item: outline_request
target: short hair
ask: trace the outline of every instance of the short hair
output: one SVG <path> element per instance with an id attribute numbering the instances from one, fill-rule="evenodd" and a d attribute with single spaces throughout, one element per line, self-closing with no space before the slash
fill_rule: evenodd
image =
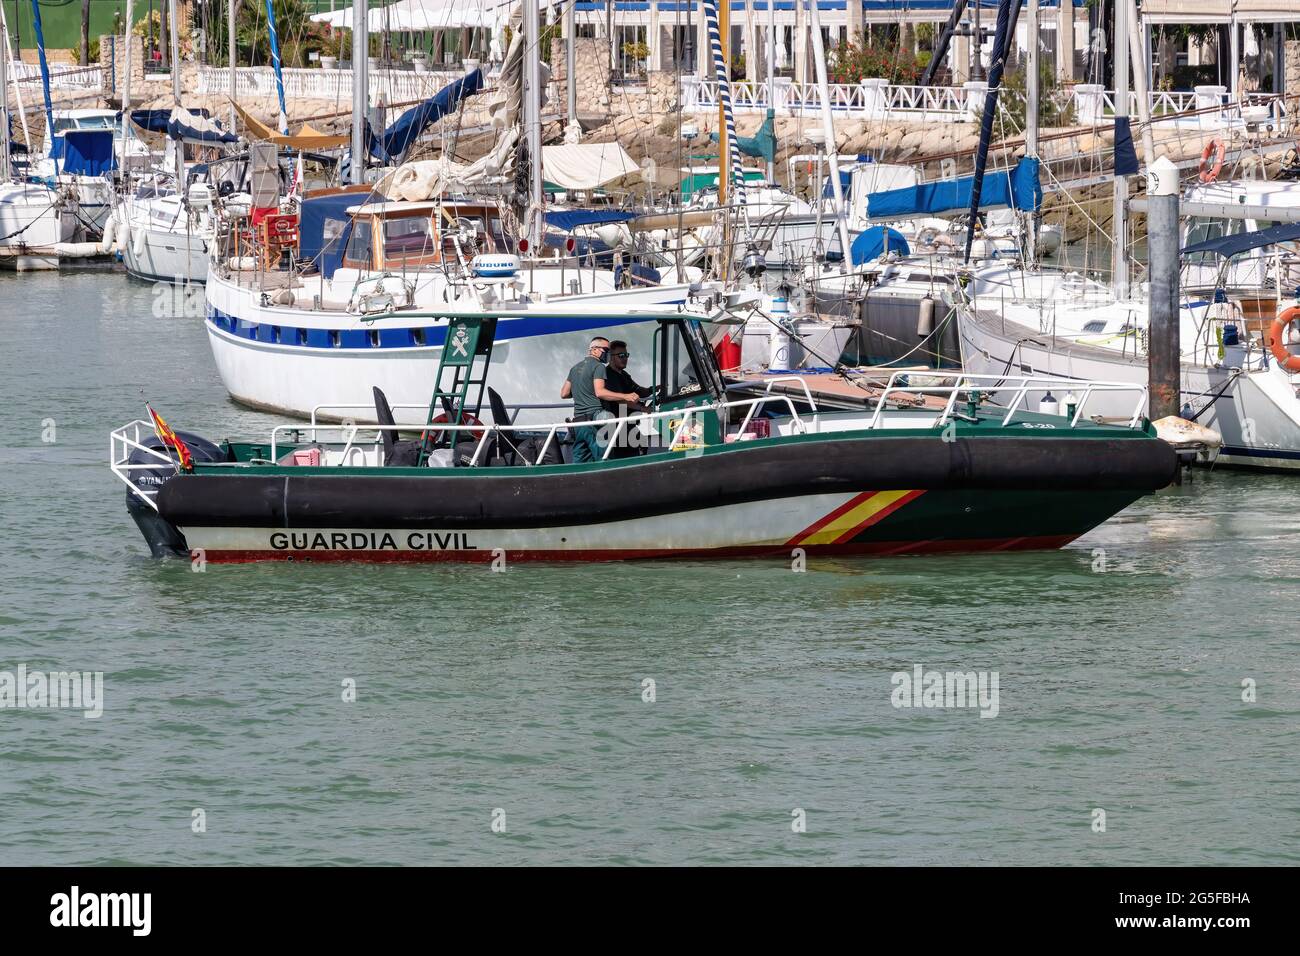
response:
<path id="1" fill-rule="evenodd" d="M 611 351 L 615 351 L 621 348 L 627 348 L 627 343 L 621 340 L 615 340 L 610 342 Z"/>
<path id="2" fill-rule="evenodd" d="M 589 348 L 596 345 L 599 342 L 604 342 L 608 344 L 608 339 L 603 336 L 595 336 L 590 340 L 589 344 Z"/>

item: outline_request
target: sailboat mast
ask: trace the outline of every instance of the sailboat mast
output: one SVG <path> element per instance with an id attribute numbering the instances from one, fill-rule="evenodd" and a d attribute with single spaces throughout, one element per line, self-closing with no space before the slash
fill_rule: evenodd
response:
<path id="1" fill-rule="evenodd" d="M 524 124 L 529 164 L 529 202 L 526 214 L 525 233 L 534 256 L 539 254 L 542 231 L 543 201 L 541 154 L 540 81 L 539 51 L 540 33 L 539 0 L 523 0 L 524 58 Z"/>
<path id="2" fill-rule="evenodd" d="M 1147 47 L 1147 33 L 1142 27 L 1135 0 L 1118 0 L 1125 5 L 1128 18 L 1131 70 L 1134 88 L 1137 95 L 1137 105 L 1143 150 L 1143 163 L 1149 167 L 1156 160 L 1150 111 L 1149 80 L 1149 64 L 1150 51 Z"/>
<path id="3" fill-rule="evenodd" d="M 177 0 L 168 0 L 168 12 L 170 27 L 170 34 L 169 41 L 170 45 L 171 73 L 173 100 L 175 106 L 181 107 L 181 66 L 179 48 L 179 32 L 180 28 L 177 10 Z"/>
<path id="4" fill-rule="evenodd" d="M 575 70 L 576 66 L 576 51 L 575 18 L 576 0 L 571 0 L 565 6 L 563 14 L 565 43 L 566 69 L 567 119 L 570 130 L 578 126 L 577 112 L 577 90 Z"/>
<path id="5" fill-rule="evenodd" d="M 768 111 L 775 111 L 775 33 L 776 29 L 775 10 L 775 0 L 767 0 L 769 15 L 769 31 L 767 57 Z M 776 183 L 775 164 L 774 159 L 767 162 L 766 177 L 774 187 Z"/>
<path id="6" fill-rule="evenodd" d="M 364 133 L 368 106 L 368 0 L 353 0 L 352 68 L 353 72 L 353 105 L 351 155 L 351 178 L 354 185 L 365 181 L 366 150 Z"/>
<path id="7" fill-rule="evenodd" d="M 124 183 L 127 171 L 127 158 L 129 154 L 129 144 L 132 137 L 130 115 L 131 105 L 132 51 L 132 35 L 131 26 L 133 19 L 133 0 L 127 0 L 126 11 L 125 48 L 123 52 L 124 64 L 124 76 L 122 97 L 121 132 L 122 153 L 120 163 Z"/>
<path id="8" fill-rule="evenodd" d="M 5 48 L 8 44 L 0 44 L 0 103 L 0 182 L 8 182 L 11 178 L 10 160 L 11 156 L 10 149 L 9 115 L 8 98 L 8 61 Z"/>
<path id="9" fill-rule="evenodd" d="M 1027 42 L 1025 67 L 1026 71 L 1026 102 L 1025 157 L 1037 157 L 1039 148 L 1039 113 L 1040 91 L 1039 46 L 1040 13 L 1039 0 L 1028 0 L 1026 31 Z M 1028 264 L 1032 266 L 1037 261 L 1038 249 L 1039 212 L 1036 208 L 1030 215 L 1026 237 L 1026 256 Z"/>
<path id="10" fill-rule="evenodd" d="M 1112 279 L 1116 298 L 1125 298 L 1129 291 L 1129 270 L 1127 254 L 1128 238 L 1127 212 L 1128 186 L 1127 177 L 1118 174 L 1114 177 Z M 1127 34 L 1129 28 L 1126 2 L 1120 0 L 1114 4 L 1114 37 L 1111 47 L 1114 57 L 1114 78 L 1115 92 L 1114 113 L 1118 129 L 1128 117 L 1129 81 L 1129 49 Z"/>
<path id="11" fill-rule="evenodd" d="M 235 105 L 237 94 L 237 80 L 236 25 L 235 21 L 236 13 L 236 0 L 228 0 L 227 24 L 228 30 L 228 46 L 230 103 L 230 132 L 235 133 L 237 119 Z"/>
<path id="12" fill-rule="evenodd" d="M 720 207 L 726 207 L 730 194 L 730 174 L 722 170 L 730 170 L 728 125 L 723 97 L 719 92 L 718 101 L 718 150 L 720 174 L 719 179 L 718 203 Z M 717 0 L 716 13 L 722 64 L 721 69 L 725 70 L 727 78 L 730 79 L 730 0 Z M 729 216 L 724 221 L 724 234 L 729 226 Z M 729 242 L 724 238 L 724 248 L 729 249 Z"/>
<path id="13" fill-rule="evenodd" d="M 843 191 L 839 171 L 835 130 L 831 111 L 825 52 L 818 9 L 817 0 L 808 0 L 811 19 L 811 29 L 823 127 L 836 215 L 841 243 L 843 271 L 848 272 L 851 266 L 850 248 L 851 244 Z"/>
<path id="14" fill-rule="evenodd" d="M 20 83 L 13 82 L 15 100 L 25 141 L 30 146 L 32 142 L 30 131 L 28 127 L 26 112 L 22 96 Z M 17 62 L 14 56 L 13 49 L 10 44 L 10 36 L 2 2 L 0 2 L 0 26 L 5 34 L 3 38 L 6 54 L 11 62 Z"/>

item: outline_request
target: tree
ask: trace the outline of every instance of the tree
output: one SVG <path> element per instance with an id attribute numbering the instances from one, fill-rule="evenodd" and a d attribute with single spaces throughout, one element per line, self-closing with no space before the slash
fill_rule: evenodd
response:
<path id="1" fill-rule="evenodd" d="M 90 41 L 90 0 L 82 0 L 80 46 L 80 53 L 79 62 L 81 66 L 89 66 Z"/>
<path id="2" fill-rule="evenodd" d="M 169 4 L 166 0 L 162 0 L 160 7 L 160 21 L 161 27 L 160 32 L 159 45 L 161 56 L 160 64 L 163 68 L 167 68 L 169 64 L 170 49 Z"/>

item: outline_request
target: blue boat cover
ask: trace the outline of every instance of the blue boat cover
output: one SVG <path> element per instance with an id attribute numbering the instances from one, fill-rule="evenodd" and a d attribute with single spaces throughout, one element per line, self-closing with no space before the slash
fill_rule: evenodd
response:
<path id="1" fill-rule="evenodd" d="M 148 132 L 161 133 L 167 133 L 172 110 L 168 109 L 140 109 L 131 111 L 130 117 L 132 122 Z M 210 116 L 209 111 L 203 108 L 188 109 L 194 115 L 206 117 Z"/>
<path id="2" fill-rule="evenodd" d="M 1134 146 L 1129 117 L 1116 117 L 1114 134 L 1115 152 L 1115 176 L 1127 176 L 1136 175 L 1140 169 Z"/>
<path id="3" fill-rule="evenodd" d="M 62 142 L 63 173 L 86 176 L 99 176 L 117 169 L 114 147 L 114 134 L 112 129 L 99 130 L 69 130 L 55 140 Z"/>
<path id="4" fill-rule="evenodd" d="M 878 259 L 885 251 L 895 252 L 902 256 L 910 255 L 910 248 L 904 236 L 896 230 L 885 226 L 878 225 L 867 228 L 853 240 L 850 249 L 850 257 L 853 265 L 858 265 Z"/>
<path id="5" fill-rule="evenodd" d="M 570 231 L 578 226 L 620 222 L 625 222 L 636 218 L 636 213 L 620 210 L 598 210 L 576 209 L 574 210 L 549 211 L 545 215 L 546 224 L 564 231 Z"/>
<path id="6" fill-rule="evenodd" d="M 875 193 L 868 197 L 868 218 L 899 218 L 933 215 L 970 208 L 973 177 L 939 181 Z M 1039 161 L 1031 156 L 1020 160 L 1011 172 L 999 171 L 985 177 L 980 198 L 980 208 L 1007 206 L 1018 210 L 1031 211 L 1038 208 L 1042 200 L 1042 190 L 1039 181 Z"/>
<path id="7" fill-rule="evenodd" d="M 379 136 L 374 136 L 368 124 L 366 128 L 367 149 L 370 155 L 384 163 L 400 163 L 405 154 L 428 127 L 456 108 L 463 99 L 480 91 L 485 83 L 482 69 L 477 69 L 450 84 L 434 96 L 405 112 Z"/>
<path id="8" fill-rule="evenodd" d="M 1182 251 L 1183 256 L 1200 253 L 1210 253 L 1227 259 L 1248 251 L 1281 242 L 1300 240 L 1300 223 L 1285 223 L 1260 230 L 1240 233 L 1208 240 L 1185 247 Z"/>
<path id="9" fill-rule="evenodd" d="M 219 122 L 206 116 L 193 114 L 186 110 L 173 110 L 173 115 L 167 120 L 167 135 L 173 139 L 189 141 L 206 145 L 235 143 L 239 140 L 237 136 L 224 130 Z"/>
<path id="10" fill-rule="evenodd" d="M 347 213 L 348 208 L 370 202 L 384 201 L 381 195 L 350 192 L 305 198 L 302 203 L 300 213 L 300 259 L 313 261 L 325 278 L 332 278 L 340 264 L 350 235 L 352 219 Z M 337 231 L 331 230 L 332 235 L 327 239 L 324 230 L 328 221 L 335 222 Z"/>

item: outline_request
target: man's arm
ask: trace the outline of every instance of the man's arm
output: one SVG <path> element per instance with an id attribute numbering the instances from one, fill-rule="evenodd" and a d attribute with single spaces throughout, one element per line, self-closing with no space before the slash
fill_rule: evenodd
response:
<path id="1" fill-rule="evenodd" d="M 560 397 L 565 400 L 570 399 L 572 394 L 571 382 L 567 377 L 561 388 Z"/>
<path id="2" fill-rule="evenodd" d="M 635 403 L 639 401 L 640 396 L 634 392 L 623 393 L 613 391 L 607 388 L 603 378 L 595 378 L 594 383 L 594 391 L 597 398 L 604 401 L 630 403 Z"/>

